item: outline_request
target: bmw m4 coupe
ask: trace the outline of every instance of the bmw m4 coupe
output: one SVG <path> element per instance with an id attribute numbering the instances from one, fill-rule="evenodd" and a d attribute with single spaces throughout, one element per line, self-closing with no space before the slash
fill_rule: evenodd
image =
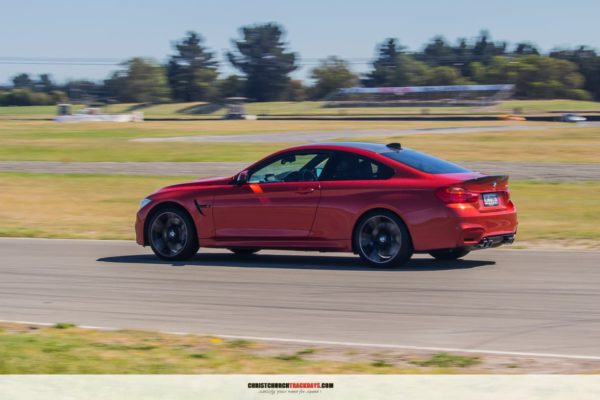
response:
<path id="1" fill-rule="evenodd" d="M 165 260 L 184 260 L 193 257 L 200 247 L 225 248 L 238 255 L 250 255 L 264 249 L 308 250 L 357 253 L 368 265 L 382 268 L 401 266 L 415 253 L 427 253 L 438 259 L 450 260 L 462 257 L 471 251 L 513 243 L 517 227 L 516 208 L 510 198 L 507 176 L 488 176 L 395 143 L 387 144 L 341 142 L 304 145 L 279 151 L 259 161 L 232 177 L 206 179 L 165 187 L 143 199 L 136 219 L 136 239 L 141 246 L 149 245 L 157 256 Z"/>

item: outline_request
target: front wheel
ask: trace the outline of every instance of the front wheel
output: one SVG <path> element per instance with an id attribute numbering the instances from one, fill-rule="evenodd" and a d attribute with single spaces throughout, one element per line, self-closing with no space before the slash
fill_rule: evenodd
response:
<path id="1" fill-rule="evenodd" d="M 412 255 L 412 246 L 408 231 L 401 219 L 393 213 L 385 211 L 375 211 L 364 216 L 360 220 L 354 233 L 354 248 L 358 253 L 362 260 L 371 266 L 381 268 L 391 268 L 400 266 L 410 259 Z"/>
<path id="2" fill-rule="evenodd" d="M 444 250 L 440 250 L 429 252 L 431 256 L 439 260 L 455 260 L 463 257 L 467 255 L 470 251 L 469 249 L 462 247 L 452 249 Z"/>
<path id="3" fill-rule="evenodd" d="M 160 259 L 171 261 L 178 261 L 190 259 L 197 253 L 199 246 L 195 227 L 193 222 L 189 216 L 184 210 L 173 207 L 158 210 L 152 217 L 148 226 L 147 236 L 153 251 Z"/>

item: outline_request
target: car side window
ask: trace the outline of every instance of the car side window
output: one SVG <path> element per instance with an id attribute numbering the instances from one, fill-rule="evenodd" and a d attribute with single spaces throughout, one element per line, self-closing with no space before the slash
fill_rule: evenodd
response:
<path id="1" fill-rule="evenodd" d="M 343 153 L 341 152 L 336 154 L 328 165 L 320 180 L 380 180 L 390 178 L 394 173 L 393 169 L 382 164 L 360 155 L 349 153 Z"/>
<path id="2" fill-rule="evenodd" d="M 308 153 L 306 154 L 286 154 L 281 156 L 252 172 L 247 182 L 249 183 L 297 182 L 317 181 L 329 159 L 329 155 L 325 153 Z"/>

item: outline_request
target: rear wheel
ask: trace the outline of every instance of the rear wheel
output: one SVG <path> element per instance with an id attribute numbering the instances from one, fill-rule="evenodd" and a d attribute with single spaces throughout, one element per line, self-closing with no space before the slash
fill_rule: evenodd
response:
<path id="1" fill-rule="evenodd" d="M 175 261 L 186 260 L 192 257 L 197 253 L 199 246 L 195 227 L 193 222 L 189 216 L 184 210 L 174 207 L 169 207 L 157 211 L 152 217 L 148 226 L 147 236 L 153 251 L 159 258 L 170 261 Z"/>
<path id="2" fill-rule="evenodd" d="M 354 248 L 358 253 L 362 260 L 374 267 L 383 268 L 391 268 L 400 266 L 410 259 L 412 255 L 412 247 L 408 231 L 399 217 L 390 212 L 381 210 L 370 213 L 361 218 L 354 233 Z"/>
<path id="3" fill-rule="evenodd" d="M 258 252 L 261 249 L 250 249 L 233 248 L 229 249 L 231 252 L 238 256 L 249 256 Z"/>
<path id="4" fill-rule="evenodd" d="M 445 250 L 441 250 L 429 252 L 430 255 L 435 258 L 441 260 L 455 260 L 463 257 L 470 253 L 470 250 L 464 247 L 460 247 L 452 249 Z"/>

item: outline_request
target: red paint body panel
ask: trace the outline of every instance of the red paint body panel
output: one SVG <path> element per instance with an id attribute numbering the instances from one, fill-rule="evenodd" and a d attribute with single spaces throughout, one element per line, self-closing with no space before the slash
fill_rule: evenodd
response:
<path id="1" fill-rule="evenodd" d="M 320 199 L 319 182 L 277 182 L 279 183 L 262 184 L 230 185 L 215 190 L 215 198 L 213 206 L 213 217 L 216 229 L 215 236 L 222 239 L 249 238 L 281 239 L 286 238 L 307 238 L 310 233 Z"/>
<path id="2" fill-rule="evenodd" d="M 142 245 L 148 245 L 144 236 L 145 224 L 151 212 L 166 204 L 182 207 L 190 214 L 196 226 L 200 244 L 204 247 L 286 249 L 333 251 L 352 251 L 352 237 L 355 225 L 363 214 L 374 209 L 386 209 L 395 213 L 406 223 L 415 252 L 475 245 L 483 238 L 489 236 L 515 234 L 517 226 L 516 208 L 509 198 L 506 179 L 491 177 L 475 172 L 439 175 L 425 173 L 394 161 L 370 150 L 334 144 L 318 144 L 283 150 L 256 163 L 249 170 L 270 158 L 289 151 L 306 150 L 343 151 L 362 155 L 394 169 L 394 174 L 390 179 L 371 180 L 253 183 L 240 185 L 234 184 L 234 178 L 207 179 L 166 187 L 149 196 L 150 203 L 138 211 L 135 227 L 137 242 Z M 474 203 L 445 204 L 436 194 L 436 190 L 452 185 L 461 185 L 470 191 L 479 194 L 494 191 L 499 193 L 499 206 L 485 207 L 481 199 Z"/>

